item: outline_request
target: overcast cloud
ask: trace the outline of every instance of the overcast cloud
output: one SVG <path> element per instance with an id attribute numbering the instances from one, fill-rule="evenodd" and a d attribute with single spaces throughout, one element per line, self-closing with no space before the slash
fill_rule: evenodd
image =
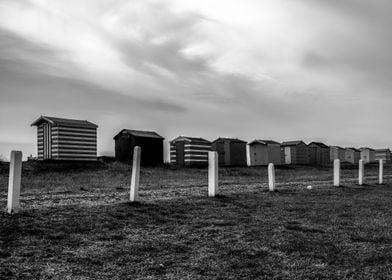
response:
<path id="1" fill-rule="evenodd" d="M 26 155 L 36 153 L 36 130 L 29 125 L 41 115 L 87 119 L 99 125 L 98 154 L 114 154 L 113 136 L 123 128 L 155 130 L 170 140 L 178 135 L 201 136 L 213 141 L 217 136 L 237 137 L 247 140 L 269 138 L 278 141 L 300 139 L 307 141 L 319 140 L 331 145 L 354 146 L 391 147 L 390 119 L 392 74 L 392 58 L 390 54 L 392 17 L 392 2 L 384 0 L 369 1 L 361 0 L 289 0 L 207 0 L 133 1 L 117 0 L 88 1 L 0 0 L 0 154 L 8 156 L 10 149 L 22 149 Z"/>

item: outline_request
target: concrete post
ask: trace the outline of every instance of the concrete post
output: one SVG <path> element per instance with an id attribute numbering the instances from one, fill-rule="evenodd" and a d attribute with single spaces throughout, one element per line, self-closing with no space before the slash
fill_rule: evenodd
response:
<path id="1" fill-rule="evenodd" d="M 208 168 L 208 196 L 211 197 L 215 197 L 218 192 L 218 153 L 211 150 L 208 154 L 209 165 Z"/>
<path id="2" fill-rule="evenodd" d="M 339 159 L 335 159 L 334 162 L 334 185 L 335 187 L 339 187 L 340 185 L 340 161 Z"/>
<path id="3" fill-rule="evenodd" d="M 361 158 L 361 160 L 359 160 L 359 175 L 358 182 L 361 187 L 364 183 L 364 162 Z"/>
<path id="4" fill-rule="evenodd" d="M 273 192 L 274 191 L 275 191 L 276 184 L 275 183 L 275 170 L 274 165 L 273 163 L 269 163 L 268 168 L 269 187 L 269 191 Z"/>
<path id="5" fill-rule="evenodd" d="M 379 160 L 379 183 L 380 185 L 383 184 L 383 170 L 384 162 L 381 158 L 381 160 Z"/>
<path id="6" fill-rule="evenodd" d="M 7 212 L 11 214 L 19 212 L 20 202 L 20 189 L 21 183 L 22 161 L 22 151 L 11 151 L 10 161 L 9 178 L 8 191 Z"/>
<path id="7" fill-rule="evenodd" d="M 137 145 L 134 149 L 133 158 L 132 175 L 131 180 L 130 199 L 131 202 L 135 202 L 139 200 L 138 192 L 139 188 L 140 170 L 141 150 L 142 149 L 138 146 Z"/>

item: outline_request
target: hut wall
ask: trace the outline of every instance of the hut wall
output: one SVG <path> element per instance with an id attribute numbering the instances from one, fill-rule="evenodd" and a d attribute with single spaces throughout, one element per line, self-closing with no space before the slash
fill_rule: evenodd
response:
<path id="1" fill-rule="evenodd" d="M 51 158 L 58 160 L 96 160 L 97 154 L 97 132 L 96 128 L 77 127 L 69 126 L 54 126 L 50 128 L 51 132 L 52 139 L 51 148 Z M 45 135 L 45 128 L 44 133 Z"/>
<path id="2" fill-rule="evenodd" d="M 309 162 L 308 151 L 307 146 L 306 144 L 301 142 L 301 143 L 295 146 L 295 154 L 296 152 L 294 164 L 308 164 Z"/>
<path id="3" fill-rule="evenodd" d="M 268 163 L 268 150 L 267 145 L 258 144 L 254 144 L 249 146 L 250 156 L 250 162 L 252 166 L 267 165 Z"/>
<path id="4" fill-rule="evenodd" d="M 229 162 L 230 165 L 235 166 L 246 166 L 247 164 L 246 145 L 246 143 L 242 142 L 231 142 L 228 146 L 228 148 L 230 152 L 230 157 L 228 158 Z"/>
<path id="5" fill-rule="evenodd" d="M 375 159 L 376 161 L 381 160 L 382 160 L 386 163 L 391 163 L 391 153 L 387 150 L 377 151 L 376 149 L 375 154 Z"/>
<path id="6" fill-rule="evenodd" d="M 131 137 L 133 138 L 132 149 L 133 150 L 135 146 L 139 146 L 141 149 L 141 165 L 144 166 L 155 166 L 161 164 L 163 164 L 163 139 L 154 138 L 146 137 Z M 133 151 L 132 155 L 131 159 L 133 158 Z"/>
<path id="7" fill-rule="evenodd" d="M 268 158 L 268 163 L 279 164 L 281 164 L 282 163 L 281 158 L 281 148 L 280 144 L 268 144 L 268 155 L 267 160 Z"/>
<path id="8" fill-rule="evenodd" d="M 130 163 L 132 162 L 133 154 L 132 143 L 132 139 L 129 135 L 125 135 L 125 134 L 117 137 L 115 141 L 115 156 L 116 160 L 122 162 L 126 163 Z"/>
<path id="9" fill-rule="evenodd" d="M 211 148 L 212 150 L 218 152 L 218 161 L 219 165 L 223 165 L 221 166 L 228 164 L 227 157 L 230 157 L 226 155 L 226 147 L 225 143 L 221 141 L 217 141 L 212 143 Z"/>
<path id="10" fill-rule="evenodd" d="M 373 151 L 368 149 L 365 149 L 361 150 L 361 159 L 364 160 L 365 163 L 370 163 L 375 162 L 375 151 Z"/>
<path id="11" fill-rule="evenodd" d="M 211 144 L 208 144 L 204 142 L 198 141 L 193 141 L 189 143 L 188 142 L 184 143 L 184 160 L 185 166 L 207 166 L 208 164 L 208 153 L 211 149 Z"/>

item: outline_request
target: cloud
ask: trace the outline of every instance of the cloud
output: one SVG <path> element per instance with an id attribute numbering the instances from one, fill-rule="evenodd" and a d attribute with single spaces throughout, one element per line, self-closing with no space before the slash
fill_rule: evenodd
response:
<path id="1" fill-rule="evenodd" d="M 0 106 L 1 128 L 25 142 L 35 138 L 32 131 L 26 133 L 26 127 L 37 115 L 46 114 L 85 118 L 99 123 L 101 150 L 111 150 L 112 135 L 122 128 L 156 129 L 169 138 L 184 134 L 213 138 L 219 135 L 234 136 L 248 139 L 269 137 L 278 140 L 323 138 L 328 141 L 344 142 L 352 146 L 366 141 L 367 146 L 381 138 L 390 139 L 389 132 L 379 132 L 381 127 L 388 125 L 386 104 L 392 100 L 389 93 L 392 61 L 388 49 L 392 38 L 388 31 L 391 4 L 379 0 L 375 6 L 365 1 L 286 1 L 246 0 L 240 4 L 235 0 L 165 1 L 118 0 L 94 1 L 26 1 L 4 2 L 0 3 L 0 82 L 1 102 Z M 3 120 L 10 112 L 19 112 L 12 125 Z M 0 141 L 11 142 L 3 136 Z M 340 131 L 338 136 L 329 132 Z M 378 145 L 388 145 L 385 140 Z"/>

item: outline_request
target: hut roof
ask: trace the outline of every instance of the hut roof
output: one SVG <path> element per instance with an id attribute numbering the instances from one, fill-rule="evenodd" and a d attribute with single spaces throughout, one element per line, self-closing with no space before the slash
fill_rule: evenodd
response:
<path id="1" fill-rule="evenodd" d="M 338 146 L 331 146 L 331 148 L 343 149 L 344 151 L 345 148 Z"/>
<path id="2" fill-rule="evenodd" d="M 169 142 L 171 143 L 180 142 L 178 141 L 193 142 L 203 142 L 209 144 L 211 144 L 211 142 L 203 138 L 191 137 L 184 136 L 180 136 L 176 138 Z"/>
<path id="3" fill-rule="evenodd" d="M 362 150 L 360 151 L 365 150 L 376 151 L 374 149 L 367 147 L 362 147 L 358 150 Z"/>
<path id="4" fill-rule="evenodd" d="M 296 140 L 294 141 L 287 141 L 282 143 L 281 145 L 284 146 L 295 146 L 301 143 L 305 143 L 301 140 Z"/>
<path id="5" fill-rule="evenodd" d="M 137 130 L 123 129 L 115 136 L 114 137 L 113 139 L 115 139 L 121 135 L 124 134 L 131 135 L 135 137 L 151 138 L 164 139 L 164 138 L 155 132 L 153 131 L 141 131 Z"/>
<path id="6" fill-rule="evenodd" d="M 321 142 L 312 142 L 308 144 L 308 146 L 313 145 L 311 144 L 316 145 L 322 148 L 328 148 L 330 147 L 325 144 Z"/>
<path id="7" fill-rule="evenodd" d="M 237 138 L 226 138 L 221 137 L 217 138 L 217 139 L 213 141 L 213 143 L 216 142 L 226 141 L 230 142 L 241 143 L 247 143 L 247 142 Z"/>
<path id="8" fill-rule="evenodd" d="M 99 126 L 86 120 L 82 120 L 70 119 L 61 118 L 45 116 L 40 116 L 36 121 L 31 124 L 31 126 L 38 126 L 42 123 L 44 122 L 48 122 L 53 125 L 66 126 L 86 127 L 91 128 L 96 128 Z"/>
<path id="9" fill-rule="evenodd" d="M 355 151 L 356 152 L 360 152 L 360 150 L 353 147 L 347 147 L 346 149 Z"/>
<path id="10" fill-rule="evenodd" d="M 279 144 L 278 142 L 271 140 L 262 140 L 256 139 L 249 143 L 249 145 L 260 144 L 264 145 L 273 144 Z"/>

